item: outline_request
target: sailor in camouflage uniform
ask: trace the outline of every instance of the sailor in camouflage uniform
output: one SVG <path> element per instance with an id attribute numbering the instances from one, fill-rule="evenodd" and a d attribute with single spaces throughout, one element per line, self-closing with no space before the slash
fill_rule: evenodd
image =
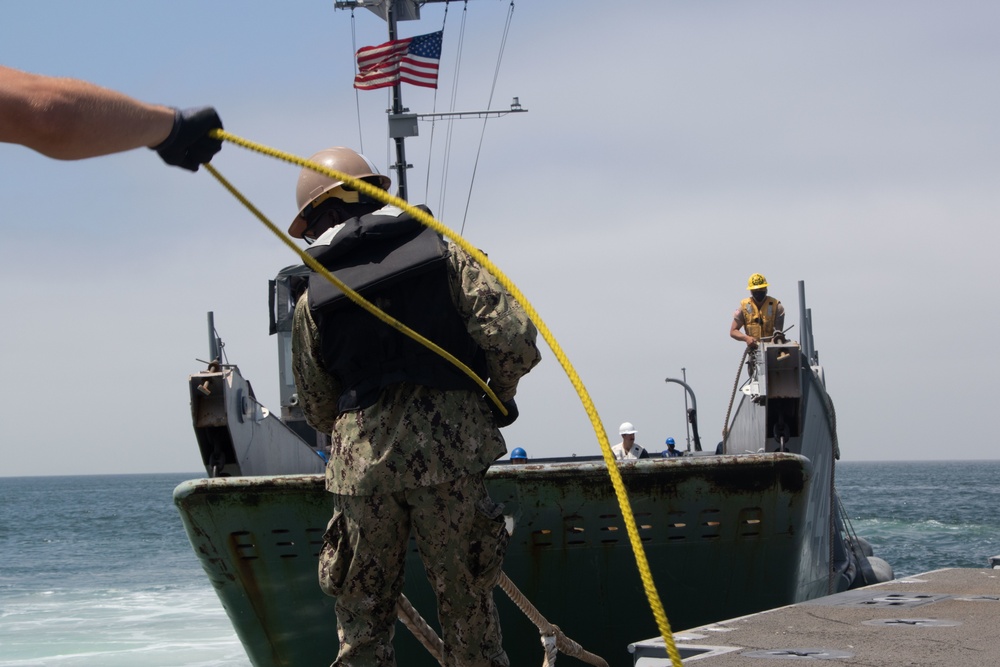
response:
<path id="1" fill-rule="evenodd" d="M 335 497 L 335 509 L 324 538 L 319 567 L 320 586 L 335 598 L 340 649 L 334 666 L 395 666 L 392 643 L 398 598 L 403 587 L 405 554 L 411 529 L 437 600 L 446 666 L 508 666 L 493 597 L 508 539 L 501 507 L 490 499 L 484 484 L 485 469 L 507 450 L 498 427 L 516 419 L 515 392 L 519 379 L 540 361 L 535 329 L 520 305 L 464 251 L 395 207 L 386 207 L 306 168 L 300 176 L 297 193 L 300 212 L 288 232 L 313 243 L 308 252 L 368 300 L 453 354 L 485 379 L 510 412 L 506 418 L 492 408 L 479 387 L 453 365 L 351 303 L 321 276 L 311 274 L 307 291 L 298 300 L 294 313 L 293 368 L 300 403 L 311 426 L 333 436 L 325 486 Z M 344 147 L 316 153 L 312 160 L 388 189 L 389 182 L 362 156 Z"/>

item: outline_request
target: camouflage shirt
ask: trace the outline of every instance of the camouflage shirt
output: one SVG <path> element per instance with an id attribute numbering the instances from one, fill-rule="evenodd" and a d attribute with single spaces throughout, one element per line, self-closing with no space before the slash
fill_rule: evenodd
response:
<path id="1" fill-rule="evenodd" d="M 325 370 L 321 362 L 319 332 L 309 310 L 307 293 L 302 295 L 296 305 L 293 323 L 292 352 L 294 374 L 299 400 L 308 422 L 319 431 L 332 434 L 331 458 L 326 471 L 326 488 L 331 492 L 344 495 L 370 495 L 439 484 L 483 469 L 506 452 L 506 445 L 479 390 L 445 391 L 403 382 L 386 388 L 373 406 L 337 416 L 337 401 L 343 389 L 337 379 Z M 538 363 L 541 357 L 535 343 L 537 332 L 522 308 L 491 275 L 454 243 L 449 243 L 448 273 L 453 302 L 466 323 L 470 336 L 485 351 L 491 388 L 501 400 L 513 399 L 519 379 Z"/>

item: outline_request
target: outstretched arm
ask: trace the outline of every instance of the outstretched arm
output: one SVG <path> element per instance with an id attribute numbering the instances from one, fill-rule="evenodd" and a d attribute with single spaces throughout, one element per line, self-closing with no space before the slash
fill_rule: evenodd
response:
<path id="1" fill-rule="evenodd" d="M 207 137 L 208 130 L 222 127 L 215 110 L 209 108 L 180 112 L 165 106 L 145 103 L 118 92 L 81 80 L 38 75 L 0 66 L 0 142 L 21 144 L 55 159 L 73 160 L 115 153 L 141 147 L 156 148 L 167 163 L 197 171 L 198 164 L 208 162 L 222 143 Z"/>

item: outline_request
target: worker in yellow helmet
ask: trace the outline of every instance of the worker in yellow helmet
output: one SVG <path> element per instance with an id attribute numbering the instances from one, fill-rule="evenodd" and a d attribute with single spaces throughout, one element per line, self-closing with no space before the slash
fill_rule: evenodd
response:
<path id="1" fill-rule="evenodd" d="M 750 297 L 743 299 L 732 320 L 730 334 L 733 339 L 745 342 L 751 348 L 762 338 L 771 338 L 775 332 L 783 331 L 784 309 L 780 301 L 767 295 L 768 280 L 761 274 L 755 273 L 749 277 L 747 287 L 750 292 Z"/>

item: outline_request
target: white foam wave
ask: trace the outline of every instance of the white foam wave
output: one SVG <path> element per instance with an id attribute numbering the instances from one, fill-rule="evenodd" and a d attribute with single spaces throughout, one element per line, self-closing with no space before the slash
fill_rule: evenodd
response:
<path id="1" fill-rule="evenodd" d="M 146 590 L 52 590 L 21 594 L 5 600 L 0 625 L 1 667 L 133 667 L 138 664 L 148 667 L 249 667 L 249 661 L 217 597 L 210 588 L 184 588 L 152 587 Z"/>

